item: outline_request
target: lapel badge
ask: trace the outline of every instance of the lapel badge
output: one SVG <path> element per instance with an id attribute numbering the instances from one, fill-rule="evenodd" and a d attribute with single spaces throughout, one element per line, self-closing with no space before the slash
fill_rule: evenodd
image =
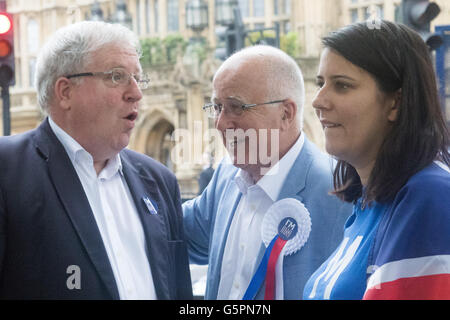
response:
<path id="1" fill-rule="evenodd" d="M 156 204 L 153 203 L 148 196 L 144 196 L 142 199 L 144 202 L 150 214 L 155 215 L 157 214 L 157 208 Z"/>

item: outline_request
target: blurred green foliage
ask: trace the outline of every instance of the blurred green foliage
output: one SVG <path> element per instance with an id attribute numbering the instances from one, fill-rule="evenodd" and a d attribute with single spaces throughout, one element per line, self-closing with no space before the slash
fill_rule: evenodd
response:
<path id="1" fill-rule="evenodd" d="M 204 38 L 200 41 L 196 41 L 190 44 L 179 34 L 172 34 L 163 39 L 159 38 L 146 38 L 141 40 L 141 46 L 142 50 L 141 63 L 143 67 L 147 67 L 166 64 L 175 64 L 178 55 L 184 55 L 189 47 L 188 54 L 196 54 L 200 61 L 204 61 L 211 50 L 210 49 L 207 41 Z M 280 36 L 280 49 L 294 58 L 299 58 L 301 50 L 297 33 L 292 32 Z M 245 42 L 246 47 L 262 41 L 268 43 L 273 42 L 276 36 L 274 30 L 266 30 L 262 32 L 254 32 L 248 33 Z"/>
<path id="2" fill-rule="evenodd" d="M 299 57 L 301 52 L 301 48 L 298 39 L 298 34 L 292 31 L 280 37 L 280 49 L 287 53 L 289 55 L 294 58 L 298 58 Z"/>
<path id="3" fill-rule="evenodd" d="M 179 34 L 172 34 L 163 39 L 157 38 L 147 38 L 141 40 L 141 46 L 142 50 L 141 63 L 143 67 L 147 67 L 155 65 L 168 64 L 172 64 L 176 62 L 176 59 L 179 54 L 184 54 L 187 45 L 187 41 Z"/>

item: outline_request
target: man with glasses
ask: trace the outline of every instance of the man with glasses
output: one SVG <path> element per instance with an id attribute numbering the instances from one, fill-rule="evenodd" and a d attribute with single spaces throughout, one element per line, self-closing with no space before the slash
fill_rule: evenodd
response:
<path id="1" fill-rule="evenodd" d="M 136 36 L 125 27 L 101 22 L 82 22 L 60 29 L 45 45 L 38 59 L 36 79 L 39 106 L 48 116 L 37 129 L 16 136 L 0 138 L 0 298 L 13 299 L 188 299 L 192 297 L 187 251 L 183 233 L 181 203 L 177 181 L 170 171 L 149 157 L 126 149 L 138 115 L 139 102 L 149 82 L 139 63 L 139 42 Z"/>
<path id="2" fill-rule="evenodd" d="M 240 299 L 244 298 L 259 299 L 265 297 L 264 282 L 252 295 L 248 295 L 250 284 L 256 276 L 258 267 L 266 249 L 262 240 L 261 231 L 264 215 L 270 206 L 281 199 L 292 198 L 301 201 L 308 211 L 312 222 L 311 232 L 305 246 L 294 254 L 284 257 L 282 291 L 276 294 L 276 299 L 301 299 L 304 285 L 311 274 L 335 248 L 342 237 L 344 223 L 352 208 L 327 193 L 332 189 L 332 160 L 317 149 L 307 138 L 302 130 L 303 121 L 304 85 L 300 69 L 295 61 L 279 49 L 267 46 L 253 46 L 234 54 L 224 62 L 214 76 L 211 102 L 202 107 L 214 121 L 230 156 L 219 164 L 210 183 L 200 196 L 183 204 L 184 220 L 191 262 L 198 264 L 208 264 L 208 274 L 205 299 Z"/>

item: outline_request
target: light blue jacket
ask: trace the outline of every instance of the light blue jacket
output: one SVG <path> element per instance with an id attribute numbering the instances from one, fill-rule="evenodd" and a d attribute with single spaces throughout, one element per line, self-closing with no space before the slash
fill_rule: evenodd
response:
<path id="1" fill-rule="evenodd" d="M 329 256 L 334 250 L 342 239 L 344 224 L 352 209 L 351 205 L 340 201 L 337 197 L 328 194 L 332 189 L 332 171 L 333 161 L 306 138 L 304 146 L 289 173 L 282 187 L 278 200 L 285 198 L 296 198 L 304 204 L 310 213 L 312 224 L 312 228 L 308 241 L 300 251 L 284 258 L 283 274 L 284 282 L 284 298 L 290 300 L 302 298 L 303 287 L 310 276 Z M 217 299 L 221 270 L 222 260 L 226 241 L 233 216 L 242 195 L 234 181 L 239 169 L 229 163 L 223 161 L 216 170 L 208 186 L 200 196 L 183 204 L 184 220 L 184 226 L 189 247 L 189 254 L 191 263 L 200 264 L 209 264 L 205 299 Z M 257 260 L 260 261 L 265 249 L 263 243 Z M 261 289 L 256 299 L 263 298 L 265 290 Z"/>

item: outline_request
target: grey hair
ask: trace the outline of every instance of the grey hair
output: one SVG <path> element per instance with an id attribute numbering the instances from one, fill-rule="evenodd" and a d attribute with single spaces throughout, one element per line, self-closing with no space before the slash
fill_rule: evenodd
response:
<path id="1" fill-rule="evenodd" d="M 255 63 L 255 67 L 262 71 L 266 77 L 267 99 L 291 99 L 297 104 L 297 114 L 298 124 L 301 130 L 303 126 L 303 114 L 305 99 L 305 87 L 302 72 L 296 61 L 291 57 L 280 49 L 266 45 L 255 45 L 243 49 L 230 56 L 219 68 L 215 75 L 214 79 L 222 70 L 227 69 L 239 68 L 240 64 L 246 62 Z"/>
<path id="2" fill-rule="evenodd" d="M 53 36 L 49 39 L 41 50 L 38 57 L 36 65 L 35 83 L 37 87 L 38 104 L 44 113 L 48 113 L 49 105 L 53 97 L 54 86 L 58 78 L 74 73 L 86 71 L 82 69 L 89 64 L 92 53 L 106 46 L 115 45 L 134 48 L 139 56 L 141 55 L 141 50 L 138 37 L 132 31 L 125 27 L 118 24 L 112 24 L 103 22 L 83 21 L 62 28 L 55 32 Z"/>

